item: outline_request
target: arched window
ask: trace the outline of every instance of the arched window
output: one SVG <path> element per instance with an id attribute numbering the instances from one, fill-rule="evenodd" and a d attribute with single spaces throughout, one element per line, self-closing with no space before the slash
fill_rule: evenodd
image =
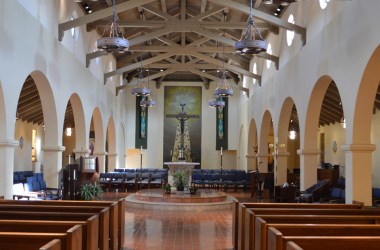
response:
<path id="1" fill-rule="evenodd" d="M 290 46 L 291 46 L 292 43 L 294 38 L 294 33 L 295 35 L 294 31 L 288 30 L 286 31 L 287 45 Z M 288 19 L 288 22 L 292 24 L 296 23 L 295 22 L 294 17 L 291 13 Z"/>
<path id="2" fill-rule="evenodd" d="M 330 0 L 319 0 L 319 2 L 321 9 L 325 9 L 327 6 Z"/>
<path id="3" fill-rule="evenodd" d="M 268 43 L 267 48 L 267 53 L 271 55 L 272 53 L 272 47 L 270 43 Z M 267 68 L 269 69 L 271 65 L 271 61 L 269 60 L 267 60 L 266 64 L 267 62 Z"/>

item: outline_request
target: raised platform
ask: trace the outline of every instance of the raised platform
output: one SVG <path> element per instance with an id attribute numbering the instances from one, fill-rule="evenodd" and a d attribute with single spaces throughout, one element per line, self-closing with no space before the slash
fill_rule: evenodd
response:
<path id="1" fill-rule="evenodd" d="M 204 189 L 199 189 L 195 195 L 185 194 L 184 192 L 180 192 L 174 191 L 170 195 L 166 194 L 160 189 L 145 189 L 147 190 L 142 190 L 134 194 L 130 195 L 126 198 L 126 205 L 131 207 L 148 209 L 169 210 L 202 211 L 207 210 L 230 209 L 232 208 L 232 203 L 236 199 L 222 192 L 216 190 Z"/>

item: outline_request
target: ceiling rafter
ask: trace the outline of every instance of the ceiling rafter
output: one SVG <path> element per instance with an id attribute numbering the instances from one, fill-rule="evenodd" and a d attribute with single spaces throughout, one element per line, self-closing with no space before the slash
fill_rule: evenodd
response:
<path id="1" fill-rule="evenodd" d="M 97 20 L 111 16 L 112 14 L 113 7 L 112 6 L 105 9 L 100 10 L 84 16 L 59 24 L 58 29 L 58 41 L 62 41 L 64 35 L 64 31 L 68 30 L 72 28 L 78 27 Z M 115 5 L 115 9 L 116 13 L 117 13 L 129 10 L 155 1 L 156 0 L 131 0 Z"/>
<path id="2" fill-rule="evenodd" d="M 296 33 L 301 35 L 302 44 L 305 45 L 306 43 L 306 30 L 305 28 L 288 22 L 279 18 L 273 16 L 264 12 L 262 12 L 256 9 L 252 8 L 252 15 L 262 20 L 282 28 L 293 31 Z M 249 15 L 250 13 L 250 7 L 230 0 L 208 0 L 209 2 L 222 6 L 228 7 Z"/>

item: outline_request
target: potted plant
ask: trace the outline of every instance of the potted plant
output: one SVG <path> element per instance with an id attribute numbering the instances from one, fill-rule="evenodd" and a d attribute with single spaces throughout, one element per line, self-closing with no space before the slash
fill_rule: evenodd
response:
<path id="1" fill-rule="evenodd" d="M 102 192 L 103 192 L 100 186 L 96 184 L 85 184 L 81 186 L 79 193 L 82 200 L 87 200 L 87 201 L 96 199 L 100 199 L 98 198 L 101 197 Z"/>
<path id="2" fill-rule="evenodd" d="M 173 181 L 175 188 L 176 186 L 177 191 L 183 191 L 185 186 L 187 186 L 188 185 L 189 177 L 187 173 L 183 171 L 181 172 L 177 172 L 173 174 Z"/>
<path id="3" fill-rule="evenodd" d="M 189 189 L 191 195 L 195 195 L 197 191 L 197 187 L 194 185 L 192 186 L 190 186 Z"/>
<path id="4" fill-rule="evenodd" d="M 168 183 L 163 185 L 163 190 L 165 194 L 170 194 L 171 192 L 171 185 Z"/>

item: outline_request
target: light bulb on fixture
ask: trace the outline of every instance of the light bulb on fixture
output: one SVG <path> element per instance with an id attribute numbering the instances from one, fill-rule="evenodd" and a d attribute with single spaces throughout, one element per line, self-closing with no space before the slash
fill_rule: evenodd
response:
<path id="1" fill-rule="evenodd" d="M 294 126 L 293 121 L 294 120 L 291 120 L 291 124 L 289 132 L 288 136 L 289 134 L 289 139 L 294 140 L 296 138 L 297 134 L 297 133 Z"/>

